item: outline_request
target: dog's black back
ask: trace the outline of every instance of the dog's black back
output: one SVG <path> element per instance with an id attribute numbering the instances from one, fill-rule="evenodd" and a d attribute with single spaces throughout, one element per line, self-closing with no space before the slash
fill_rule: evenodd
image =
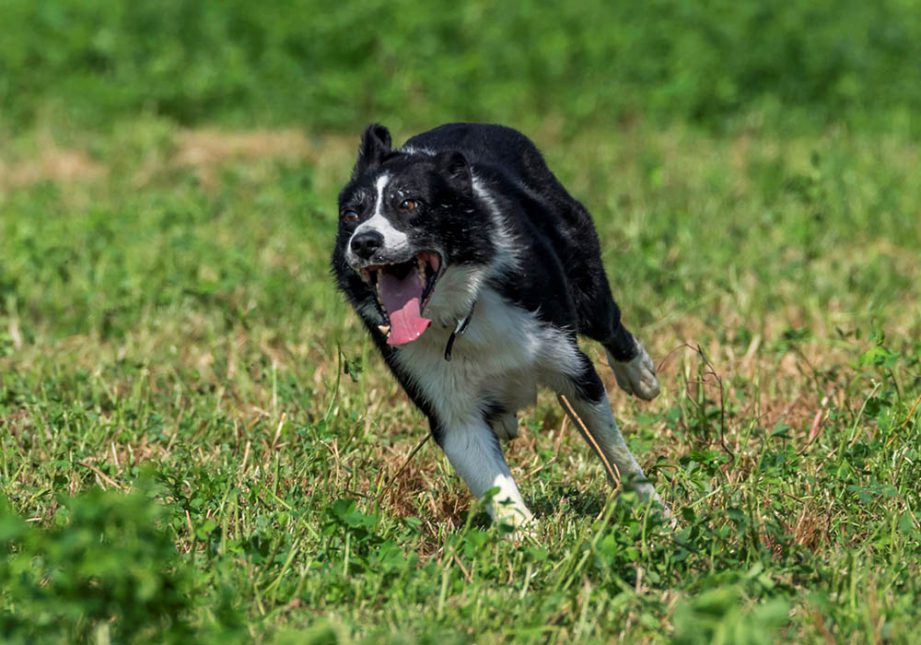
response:
<path id="1" fill-rule="evenodd" d="M 523 274 L 508 276 L 501 288 L 507 296 L 529 310 L 538 311 L 545 320 L 561 327 L 573 329 L 603 344 L 617 360 L 628 361 L 636 355 L 632 339 L 620 324 L 620 311 L 612 297 L 601 257 L 598 238 L 589 213 L 582 204 L 571 196 L 550 170 L 536 146 L 520 132 L 504 126 L 488 124 L 454 123 L 444 125 L 410 138 L 403 147 L 439 152 L 455 150 L 463 153 L 475 171 L 494 187 L 492 193 L 521 243 L 527 246 L 526 254 L 540 261 L 530 263 Z"/>

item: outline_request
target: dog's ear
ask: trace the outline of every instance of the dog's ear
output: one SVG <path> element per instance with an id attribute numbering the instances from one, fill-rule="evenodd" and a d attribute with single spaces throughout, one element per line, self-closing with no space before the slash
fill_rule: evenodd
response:
<path id="1" fill-rule="evenodd" d="M 468 162 L 465 156 L 460 151 L 451 151 L 438 154 L 436 160 L 437 165 L 440 172 L 454 189 L 465 195 L 471 195 L 473 191 L 471 170 Z"/>
<path id="2" fill-rule="evenodd" d="M 356 177 L 372 167 L 379 165 L 391 150 L 391 136 L 387 128 L 377 123 L 370 125 L 365 129 L 359 149 L 358 158 L 352 176 Z"/>

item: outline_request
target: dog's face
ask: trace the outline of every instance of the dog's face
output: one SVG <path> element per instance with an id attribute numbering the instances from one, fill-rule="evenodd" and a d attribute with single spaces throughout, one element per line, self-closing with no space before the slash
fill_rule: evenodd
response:
<path id="1" fill-rule="evenodd" d="M 476 273 L 475 268 L 488 265 L 495 254 L 493 219 L 477 205 L 474 195 L 474 181 L 467 159 L 459 152 L 432 153 L 392 150 L 389 132 L 380 125 L 372 125 L 365 131 L 352 177 L 339 196 L 339 224 L 333 266 L 340 286 L 372 328 L 377 327 L 391 346 L 415 341 L 431 323 L 430 308 L 451 308 L 447 302 L 458 289 L 463 293 L 468 285 L 460 284 Z"/>

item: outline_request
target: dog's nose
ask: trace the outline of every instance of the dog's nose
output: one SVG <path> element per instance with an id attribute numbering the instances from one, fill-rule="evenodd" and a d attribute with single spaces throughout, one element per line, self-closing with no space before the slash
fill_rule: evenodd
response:
<path id="1" fill-rule="evenodd" d="M 367 260 L 379 249 L 383 246 L 384 238 L 382 234 L 373 230 L 369 230 L 357 234 L 352 237 L 350 244 L 353 253 L 362 259 Z"/>

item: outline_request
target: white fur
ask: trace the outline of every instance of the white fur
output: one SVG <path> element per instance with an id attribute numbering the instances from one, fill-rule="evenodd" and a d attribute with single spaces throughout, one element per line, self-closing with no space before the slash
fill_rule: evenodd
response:
<path id="1" fill-rule="evenodd" d="M 534 314 L 506 302 L 491 288 L 483 288 L 479 292 L 474 313 L 465 332 L 456 339 L 451 362 L 444 359 L 444 351 L 454 325 L 434 324 L 417 341 L 395 348 L 396 361 L 432 405 L 443 425 L 442 446 L 452 464 L 477 498 L 494 485 L 500 488 L 491 512 L 508 521 L 505 511 L 525 519 L 531 518 L 522 501 L 491 429 L 483 419 L 484 406 L 491 402 L 502 404 L 510 418 L 501 417 L 495 421 L 508 437 L 518 433 L 514 412 L 535 402 L 538 384 L 556 385 L 579 372 L 578 350 L 564 332 L 540 322 Z M 435 288 L 450 298 L 443 282 Z"/>
<path id="2" fill-rule="evenodd" d="M 384 194 L 386 187 L 390 180 L 390 176 L 385 173 L 376 178 L 375 183 L 375 188 L 376 194 L 374 208 L 372 217 L 378 217 L 382 215 L 382 211 L 384 199 Z"/>
<path id="3" fill-rule="evenodd" d="M 470 424 L 453 427 L 443 436 L 442 447 L 451 464 L 462 478 L 475 497 L 482 498 L 490 489 L 499 488 L 487 509 L 493 519 L 503 521 L 518 526 L 527 522 L 533 517 L 524 502 L 492 433 L 481 421 L 471 420 Z"/>
<path id="4" fill-rule="evenodd" d="M 492 272 L 506 271 L 520 267 L 520 258 L 517 252 L 520 245 L 516 244 L 514 237 L 507 224 L 495 200 L 482 179 L 472 173 L 472 185 L 474 193 L 479 200 L 486 205 L 494 226 L 495 233 L 494 242 L 498 251 L 498 256 L 490 267 Z"/>
<path id="5" fill-rule="evenodd" d="M 435 156 L 436 153 L 432 150 L 427 148 L 421 147 L 407 146 L 403 146 L 400 151 L 410 155 L 415 154 L 423 154 L 431 156 Z"/>
<path id="6" fill-rule="evenodd" d="M 444 359 L 444 351 L 454 325 L 433 324 L 417 341 L 396 348 L 396 359 L 436 409 L 440 417 L 449 427 L 466 423 L 472 413 L 481 416 L 483 402 L 491 400 L 499 402 L 512 412 L 534 401 L 537 383 L 557 384 L 560 374 L 575 376 L 580 371 L 577 349 L 562 331 L 539 322 L 534 314 L 506 302 L 492 289 L 484 288 L 479 295 L 473 315 L 465 332 L 456 339 L 451 362 Z"/>
<path id="7" fill-rule="evenodd" d="M 487 274 L 487 269 L 483 267 L 457 266 L 449 265 L 438 280 L 430 299 L 422 313 L 436 325 L 453 329 L 457 322 L 468 315 L 477 298 Z"/>
<path id="8" fill-rule="evenodd" d="M 656 375 L 655 366 L 642 344 L 636 340 L 638 352 L 637 356 L 627 362 L 616 361 L 608 352 L 609 362 L 614 373 L 616 381 L 619 387 L 626 392 L 644 400 L 651 400 L 659 394 L 660 388 Z"/>
<path id="9" fill-rule="evenodd" d="M 406 233 L 398 230 L 392 224 L 383 214 L 383 205 L 387 186 L 390 180 L 390 176 L 384 173 L 375 180 L 375 189 L 376 193 L 372 217 L 359 225 L 352 234 L 352 238 L 359 234 L 369 231 L 375 231 L 381 234 L 384 239 L 383 248 L 387 250 L 389 255 L 398 255 L 409 249 L 409 239 Z M 350 242 L 347 246 L 346 259 L 353 266 L 357 266 L 360 262 L 351 249 L 351 237 Z"/>

